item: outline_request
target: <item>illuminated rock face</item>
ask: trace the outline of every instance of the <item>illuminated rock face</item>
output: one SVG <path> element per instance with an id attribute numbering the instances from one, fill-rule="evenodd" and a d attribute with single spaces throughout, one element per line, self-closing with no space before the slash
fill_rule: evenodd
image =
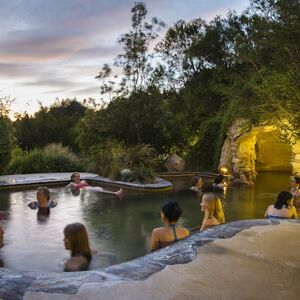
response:
<path id="1" fill-rule="evenodd" d="M 293 173 L 298 176 L 300 176 L 300 141 L 298 140 L 292 147 L 292 155 L 291 164 L 293 169 Z"/>
<path id="2" fill-rule="evenodd" d="M 219 168 L 226 167 L 230 170 L 236 181 L 240 181 L 240 183 L 253 183 L 255 180 L 257 171 L 291 171 L 294 175 L 300 174 L 300 141 L 297 141 L 296 144 L 291 145 L 283 142 L 279 139 L 279 132 L 275 126 L 267 126 L 254 128 L 250 130 L 246 130 L 245 127 L 246 122 L 243 120 L 236 120 L 227 131 L 227 138 L 224 143 L 223 146 L 220 159 Z"/>

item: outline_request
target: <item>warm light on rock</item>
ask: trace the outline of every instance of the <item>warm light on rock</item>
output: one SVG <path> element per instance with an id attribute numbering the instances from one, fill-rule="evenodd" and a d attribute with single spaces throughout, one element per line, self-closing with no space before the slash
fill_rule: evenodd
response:
<path id="1" fill-rule="evenodd" d="M 300 141 L 296 141 L 292 140 L 284 142 L 280 138 L 281 131 L 275 126 L 265 126 L 253 128 L 251 130 L 247 129 L 247 122 L 244 120 L 237 120 L 228 128 L 227 137 L 223 145 L 220 159 L 219 168 L 222 172 L 222 168 L 228 168 L 228 173 L 232 174 L 236 179 L 245 178 L 251 185 L 255 180 L 257 171 L 290 171 L 294 174 L 300 173 Z"/>

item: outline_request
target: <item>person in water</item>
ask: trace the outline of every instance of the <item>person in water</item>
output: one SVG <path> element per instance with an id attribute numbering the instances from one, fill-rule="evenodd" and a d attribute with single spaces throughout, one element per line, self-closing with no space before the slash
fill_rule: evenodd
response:
<path id="1" fill-rule="evenodd" d="M 198 192 L 202 192 L 203 185 L 203 181 L 201 177 L 197 175 L 195 175 L 194 177 L 193 175 L 192 181 L 192 185 L 190 189 L 190 190 Z"/>
<path id="2" fill-rule="evenodd" d="M 76 172 L 71 175 L 71 181 L 66 187 L 66 188 L 77 189 L 81 189 L 95 192 L 99 192 L 103 193 L 112 194 L 119 197 L 123 194 L 123 190 L 121 187 L 119 190 L 115 192 L 109 191 L 97 186 L 90 186 L 85 180 L 81 180 L 80 175 L 80 173 Z"/>
<path id="3" fill-rule="evenodd" d="M 50 200 L 50 193 L 48 188 L 43 186 L 39 187 L 37 189 L 36 195 L 37 201 L 33 201 L 26 205 L 32 209 L 47 209 L 54 208 L 57 204 L 57 202 L 52 200 Z"/>
<path id="4" fill-rule="evenodd" d="M 89 241 L 88 234 L 86 228 L 83 224 L 79 223 L 73 223 L 68 225 L 64 229 L 64 239 L 65 249 L 71 251 L 71 257 L 65 262 L 64 267 L 64 271 L 68 272 L 79 271 L 83 271 L 88 270 L 92 257 L 92 253 L 89 245 Z"/>
<path id="5" fill-rule="evenodd" d="M 265 213 L 265 217 L 268 218 L 290 219 L 296 219 L 297 217 L 297 213 L 296 209 L 293 205 L 293 196 L 290 192 L 284 191 L 283 191 L 278 194 L 276 202 L 268 207 Z"/>
<path id="6" fill-rule="evenodd" d="M 224 215 L 222 203 L 220 198 L 213 193 L 204 193 L 202 200 L 200 204 L 201 208 L 201 211 L 204 212 L 204 217 L 202 223 L 200 227 L 200 231 L 203 231 L 214 226 L 219 225 L 225 223 L 225 217 Z"/>
<path id="7" fill-rule="evenodd" d="M 299 206 L 300 204 L 300 177 L 296 176 L 292 178 L 290 192 L 293 195 L 294 199 L 294 204 L 295 206 Z"/>
<path id="8" fill-rule="evenodd" d="M 213 186 L 214 188 L 223 189 L 225 185 L 224 179 L 225 181 L 225 176 L 221 174 L 217 176 L 214 181 Z"/>
<path id="9" fill-rule="evenodd" d="M 177 226 L 176 224 L 182 213 L 182 209 L 179 206 L 175 201 L 169 201 L 162 206 L 161 213 L 161 218 L 164 224 L 164 227 L 156 228 L 152 231 L 151 238 L 151 250 L 154 251 L 169 245 L 188 236 L 189 236 L 189 232 L 186 228 Z"/>

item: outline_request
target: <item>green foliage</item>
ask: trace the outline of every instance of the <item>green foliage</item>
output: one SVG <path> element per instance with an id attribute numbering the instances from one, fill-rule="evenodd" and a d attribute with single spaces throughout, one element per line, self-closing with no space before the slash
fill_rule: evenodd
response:
<path id="1" fill-rule="evenodd" d="M 83 171 L 83 167 L 79 162 L 78 158 L 73 154 L 67 148 L 60 145 L 49 145 L 43 150 L 39 149 L 35 149 L 28 151 L 24 151 L 20 148 L 16 148 L 13 153 L 12 158 L 8 167 L 8 173 L 13 174 L 39 173 L 56 172 L 62 172 Z"/>
<path id="2" fill-rule="evenodd" d="M 129 32 L 121 36 L 118 42 L 124 51 L 115 59 L 115 64 L 123 69 L 122 81 L 111 78 L 113 71 L 106 63 L 97 78 L 108 82 L 102 86 L 102 92 L 109 94 L 111 101 L 106 105 L 87 109 L 74 100 L 67 100 L 48 108 L 42 107 L 34 117 L 20 116 L 14 124 L 18 144 L 24 149 L 42 148 L 49 143 L 54 142 L 66 145 L 90 158 L 93 171 L 118 179 L 123 168 L 135 169 L 126 175 L 128 180 L 138 181 L 151 176 L 153 167 L 148 156 L 142 153 L 147 149 L 136 149 L 137 145 L 148 144 L 157 150 L 160 155 L 177 152 L 189 160 L 191 168 L 196 169 L 200 168 L 212 170 L 216 168 L 227 129 L 233 121 L 240 118 L 247 119 L 247 128 L 264 124 L 277 125 L 283 138 L 295 141 L 300 135 L 300 110 L 298 109 L 300 97 L 300 43 L 300 5 L 298 0 L 251 0 L 249 9 L 240 14 L 232 12 L 224 18 L 216 17 L 209 24 L 200 19 L 188 21 L 180 20 L 167 30 L 164 38 L 151 50 L 157 35 L 156 30 L 164 25 L 155 18 L 150 22 L 146 22 L 147 11 L 144 3 L 136 2 L 132 10 L 132 26 Z M 5 141 L 1 145 L 9 145 Z"/>
<path id="3" fill-rule="evenodd" d="M 217 167 L 222 145 L 224 141 L 224 136 L 221 129 L 222 127 L 222 121 L 223 121 L 221 117 L 214 117 L 216 118 L 211 118 L 206 121 L 202 123 L 202 124 L 198 133 L 197 131 L 198 139 L 190 148 L 190 151 L 188 159 L 191 168 L 195 170 L 199 169 L 210 170 Z"/>
<path id="4" fill-rule="evenodd" d="M 90 153 L 88 159 L 90 161 L 89 170 L 97 173 L 101 175 L 112 179 L 116 179 L 120 176 L 120 172 L 122 167 L 122 160 L 124 153 L 124 149 L 123 145 L 113 140 L 107 140 L 105 144 L 100 144 L 96 145 L 91 148 Z"/>
<path id="5" fill-rule="evenodd" d="M 135 145 L 127 148 L 125 154 L 123 158 L 125 168 L 129 169 L 131 172 L 127 178 L 128 181 L 138 182 L 145 183 L 152 183 L 155 177 L 154 171 L 158 163 L 158 158 L 156 157 L 154 148 L 148 145 L 142 144 L 138 144 L 140 145 Z"/>
<path id="6" fill-rule="evenodd" d="M 42 150 L 38 149 L 33 149 L 35 150 L 27 151 L 21 151 L 23 152 L 18 151 L 19 156 L 13 155 L 13 158 L 10 163 L 8 167 L 8 172 L 11 174 L 37 173 L 42 172 L 48 172 L 47 160 L 47 156 L 44 154 Z"/>
<path id="7" fill-rule="evenodd" d="M 10 120 L 0 114 L 0 174 L 4 174 L 5 172 L 5 168 L 9 162 L 12 148 L 13 141 L 12 136 L 12 129 Z"/>
<path id="8" fill-rule="evenodd" d="M 132 17 L 132 24 L 130 32 L 122 35 L 117 42 L 122 46 L 124 53 L 117 56 L 115 61 L 115 65 L 123 69 L 124 79 L 124 83 L 131 92 L 135 92 L 138 90 L 144 90 L 149 74 L 152 70 L 152 67 L 150 63 L 151 56 L 149 52 L 150 43 L 157 38 L 157 34 L 155 31 L 164 26 L 164 22 L 159 22 L 157 18 L 153 18 L 150 23 L 146 22 L 145 20 L 147 13 L 146 5 L 142 2 L 135 2 L 135 6 L 131 9 Z"/>
<path id="9" fill-rule="evenodd" d="M 76 136 L 75 127 L 80 119 L 84 115 L 86 108 L 75 99 L 72 100 L 68 99 L 60 102 L 58 101 L 49 108 L 41 106 L 39 111 L 32 117 L 27 114 L 23 115 L 19 115 L 17 119 L 14 123 L 16 134 L 17 144 L 23 149 L 29 150 L 35 148 L 41 148 L 50 143 L 61 143 L 70 147 L 77 152 L 78 148 L 75 140 Z"/>
<path id="10" fill-rule="evenodd" d="M 98 145 L 93 148 L 89 158 L 92 162 L 90 165 L 90 170 L 106 177 L 116 180 L 120 180 L 133 182 L 148 183 L 154 181 L 154 170 L 157 164 L 157 159 L 155 155 L 154 150 L 151 146 L 142 144 L 129 147 L 125 147 L 121 144 L 115 141 L 109 140 L 106 144 Z M 130 171 L 125 175 L 120 172 L 124 169 L 129 169 Z"/>

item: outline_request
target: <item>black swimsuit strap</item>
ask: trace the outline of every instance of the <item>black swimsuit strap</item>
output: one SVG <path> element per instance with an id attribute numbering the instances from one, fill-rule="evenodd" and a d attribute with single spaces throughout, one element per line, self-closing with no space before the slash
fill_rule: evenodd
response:
<path id="1" fill-rule="evenodd" d="M 178 239 L 176 233 L 176 225 L 174 224 L 170 224 L 169 227 L 171 227 L 173 231 L 174 239 L 175 243 Z"/>

